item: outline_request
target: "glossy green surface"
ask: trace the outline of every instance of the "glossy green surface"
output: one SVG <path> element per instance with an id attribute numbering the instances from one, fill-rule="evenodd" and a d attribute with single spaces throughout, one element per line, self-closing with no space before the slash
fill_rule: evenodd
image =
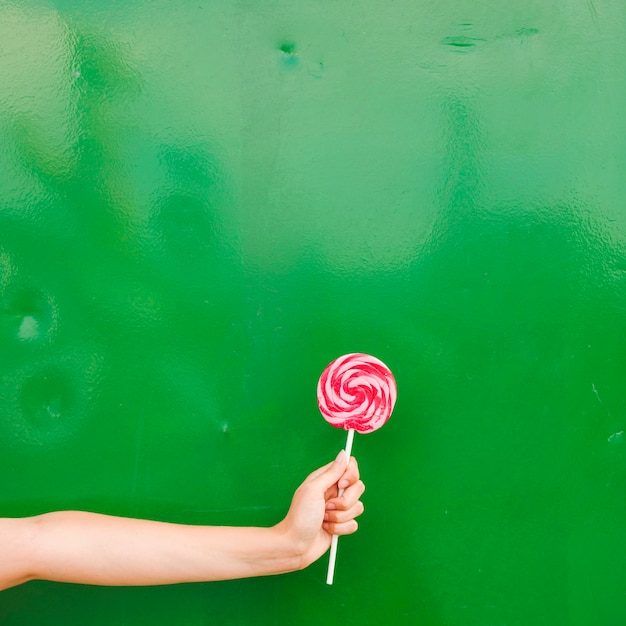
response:
<path id="1" fill-rule="evenodd" d="M 218 625 L 622 626 L 626 621 L 626 209 L 626 56 L 626 7 L 622 0 L 494 2 L 403 0 L 395 2 L 183 2 L 0 1 L 0 516 L 73 508 L 191 523 L 272 524 L 284 513 L 292 490 L 306 473 L 334 456 L 345 436 L 322 421 L 314 401 L 317 378 L 328 361 L 345 352 L 367 351 L 388 362 L 398 381 L 399 401 L 385 429 L 354 442 L 368 489 L 360 533 L 341 541 L 334 587 L 324 585 L 326 559 L 299 574 L 264 579 L 148 589 L 105 589 L 37 582 L 0 594 L 1 625 Z"/>

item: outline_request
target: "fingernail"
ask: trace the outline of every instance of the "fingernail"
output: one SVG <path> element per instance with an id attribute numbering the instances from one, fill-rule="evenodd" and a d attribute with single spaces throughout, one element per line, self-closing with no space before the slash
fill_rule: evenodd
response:
<path id="1" fill-rule="evenodd" d="M 335 510 L 335 504 L 331 503 L 328 503 L 326 506 L 326 510 Z"/>
<path id="2" fill-rule="evenodd" d="M 345 457 L 345 450 L 341 449 L 339 453 L 336 458 L 336 461 L 338 461 Z"/>
<path id="3" fill-rule="evenodd" d="M 338 483 L 338 487 L 341 489 L 345 489 L 349 485 L 349 481 L 345 479 L 343 479 Z"/>

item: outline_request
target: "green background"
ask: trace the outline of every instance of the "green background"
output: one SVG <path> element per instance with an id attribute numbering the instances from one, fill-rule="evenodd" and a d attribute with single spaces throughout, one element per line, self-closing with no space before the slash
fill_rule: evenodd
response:
<path id="1" fill-rule="evenodd" d="M 79 509 L 197 524 L 273 524 L 285 513 L 292 491 L 307 473 L 335 456 L 345 436 L 322 421 L 314 397 L 318 376 L 329 361 L 344 352 L 369 351 L 391 366 L 400 387 L 396 411 L 384 429 L 354 442 L 367 490 L 360 532 L 341 541 L 334 587 L 325 585 L 326 558 L 299 574 L 221 583 L 123 590 L 34 582 L 0 594 L 1 625 L 219 625 L 622 626 L 626 621 L 626 361 L 626 54 L 626 6 L 622 0 L 433 1 L 209 0 L 0 2 L 0 516 L 20 516 L 58 509 Z"/>

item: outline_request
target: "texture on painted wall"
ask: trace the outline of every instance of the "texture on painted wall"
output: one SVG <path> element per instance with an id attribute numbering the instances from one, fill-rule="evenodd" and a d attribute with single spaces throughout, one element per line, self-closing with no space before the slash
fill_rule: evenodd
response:
<path id="1" fill-rule="evenodd" d="M 95 3 L 84 0 L 0 0 L 0 480 L 0 516 L 19 516 L 57 509 L 80 509 L 197 524 L 272 524 L 284 514 L 292 490 L 313 467 L 334 457 L 344 438 L 322 421 L 314 392 L 322 367 L 339 354 L 361 351 L 377 355 L 391 367 L 402 390 L 392 421 L 375 436 L 359 440 L 358 455 L 368 489 L 360 533 L 342 542 L 334 586 L 326 587 L 324 561 L 299 574 L 266 579 L 148 589 L 105 589 L 35 582 L 0 595 L 0 623 L 14 626 L 107 624 L 381 624 L 435 626 L 612 626 L 626 622 L 626 393 L 626 177 L 626 59 L 619 44 L 626 37 L 626 6 L 619 0 L 392 2 L 216 2 L 211 0 Z"/>

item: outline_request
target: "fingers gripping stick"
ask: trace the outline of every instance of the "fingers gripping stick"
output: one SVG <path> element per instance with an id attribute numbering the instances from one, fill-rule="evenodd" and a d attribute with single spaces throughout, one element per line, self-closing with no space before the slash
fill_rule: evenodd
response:
<path id="1" fill-rule="evenodd" d="M 332 586 L 333 582 L 335 565 L 338 543 L 338 535 L 333 535 L 331 541 L 329 561 L 326 583 Z M 349 463 L 354 437 L 354 429 L 350 429 L 348 432 L 345 450 L 348 461 Z M 341 497 L 345 491 L 341 487 L 338 491 L 338 496 Z"/>

